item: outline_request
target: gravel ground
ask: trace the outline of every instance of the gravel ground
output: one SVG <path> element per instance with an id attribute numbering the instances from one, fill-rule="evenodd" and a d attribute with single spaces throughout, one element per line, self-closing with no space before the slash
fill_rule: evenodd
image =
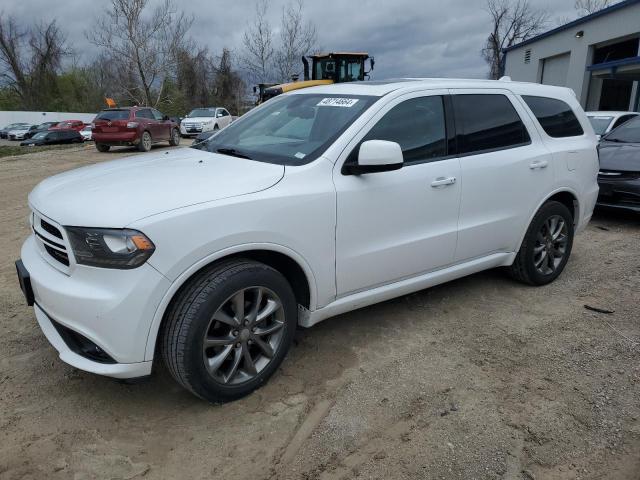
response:
<path id="1" fill-rule="evenodd" d="M 571 260 L 563 275 L 554 284 L 536 289 L 515 283 L 499 271 L 489 271 L 328 320 L 311 329 L 301 330 L 283 367 L 265 387 L 243 400 L 219 406 L 208 405 L 179 388 L 159 363 L 150 381 L 137 385 L 127 385 L 76 370 L 62 363 L 37 327 L 33 311 L 24 305 L 12 265 L 28 232 L 26 195 L 37 182 L 52 174 L 78 166 L 137 153 L 126 148 L 102 155 L 89 146 L 58 152 L 44 152 L 0 159 L 0 479 L 186 478 L 261 479 L 485 479 L 640 479 L 640 217 L 599 211 L 585 233 L 577 236 Z M 585 305 L 612 310 L 612 315 L 589 311 Z"/>

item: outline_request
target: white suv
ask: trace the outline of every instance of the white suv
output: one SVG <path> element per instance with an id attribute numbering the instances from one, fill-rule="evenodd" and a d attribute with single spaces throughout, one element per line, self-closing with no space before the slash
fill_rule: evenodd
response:
<path id="1" fill-rule="evenodd" d="M 232 123 L 232 117 L 225 108 L 207 107 L 205 108 L 197 108 L 191 111 L 180 123 L 180 134 L 183 136 L 195 136 L 205 132 L 211 132 L 216 131 L 225 127 Z"/>
<path id="2" fill-rule="evenodd" d="M 554 281 L 568 262 L 574 235 L 588 223 L 598 194 L 596 138 L 587 118 L 569 89 L 514 82 L 434 79 L 340 84 L 300 90 L 271 99 L 197 147 L 163 151 L 86 167 L 45 180 L 30 193 L 33 233 L 25 242 L 17 265 L 21 284 L 42 329 L 64 361 L 80 369 L 123 379 L 150 375 L 153 361 L 162 356 L 175 379 L 196 395 L 211 401 L 226 401 L 246 395 L 267 380 L 285 357 L 297 326 L 309 327 L 329 317 L 487 269 L 506 266 L 516 279 L 535 286 Z"/>

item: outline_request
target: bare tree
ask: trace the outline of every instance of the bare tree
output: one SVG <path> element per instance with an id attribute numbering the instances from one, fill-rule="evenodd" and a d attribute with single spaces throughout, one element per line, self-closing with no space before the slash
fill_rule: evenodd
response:
<path id="1" fill-rule="evenodd" d="M 1 83 L 11 89 L 17 94 L 25 108 L 41 109 L 46 107 L 45 103 L 47 99 L 51 97 L 51 93 L 56 87 L 56 77 L 61 67 L 62 59 L 70 53 L 66 46 L 66 39 L 54 20 L 49 23 L 38 24 L 29 29 L 20 29 L 12 16 L 0 16 L 0 75 Z"/>
<path id="2" fill-rule="evenodd" d="M 588 15 L 594 13 L 607 7 L 616 2 L 612 0 L 576 0 L 574 5 L 580 16 Z"/>
<path id="3" fill-rule="evenodd" d="M 266 17 L 269 5 L 268 0 L 258 0 L 255 6 L 255 17 L 252 24 L 248 25 L 243 35 L 243 44 L 244 50 L 241 60 L 244 68 L 254 82 L 258 83 L 270 81 L 273 75 L 273 61 L 275 52 L 273 38 L 273 31 L 271 26 Z"/>
<path id="4" fill-rule="evenodd" d="M 280 81 L 290 80 L 294 74 L 299 74 L 302 68 L 301 57 L 309 53 L 313 50 L 317 40 L 317 34 L 315 25 L 311 22 L 305 22 L 303 12 L 304 0 L 295 0 L 295 2 L 287 4 L 282 11 L 280 38 L 280 42 L 275 55 L 275 64 L 278 77 Z"/>
<path id="5" fill-rule="evenodd" d="M 95 45 L 104 49 L 117 73 L 117 81 L 120 92 L 130 100 L 138 104 L 155 106 L 162 100 L 165 83 L 170 75 L 175 72 L 178 53 L 184 44 L 187 33 L 193 22 L 193 17 L 188 17 L 182 12 L 177 10 L 173 0 L 163 0 L 154 10 L 147 9 L 148 0 L 111 0 L 110 8 L 106 10 L 102 16 L 98 17 L 92 30 L 87 34 L 87 38 Z"/>
<path id="6" fill-rule="evenodd" d="M 493 28 L 486 41 L 485 46 L 482 50 L 482 55 L 489 66 L 489 78 L 496 79 L 502 75 L 503 67 L 504 49 L 529 38 L 540 32 L 548 22 L 548 15 L 546 11 L 537 10 L 531 7 L 528 0 L 518 0 L 514 1 L 504 0 L 487 0 L 487 9 L 491 17 Z"/>

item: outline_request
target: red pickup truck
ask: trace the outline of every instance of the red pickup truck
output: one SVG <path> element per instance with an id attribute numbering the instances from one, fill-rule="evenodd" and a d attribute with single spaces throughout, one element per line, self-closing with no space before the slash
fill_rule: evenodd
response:
<path id="1" fill-rule="evenodd" d="M 99 152 L 107 152 L 111 146 L 133 145 L 143 152 L 149 151 L 153 143 L 161 141 L 168 141 L 170 145 L 177 146 L 180 141 L 180 136 L 178 124 L 152 107 L 124 107 L 122 108 L 113 108 L 102 110 L 95 118 L 92 124 L 92 137 Z"/>

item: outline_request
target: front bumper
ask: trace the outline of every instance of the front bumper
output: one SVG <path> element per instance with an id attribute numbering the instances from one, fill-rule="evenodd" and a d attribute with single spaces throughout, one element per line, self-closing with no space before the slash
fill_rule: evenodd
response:
<path id="1" fill-rule="evenodd" d="M 147 263 L 133 270 L 104 269 L 77 265 L 67 274 L 55 268 L 44 258 L 32 235 L 25 241 L 21 252 L 23 264 L 29 274 L 35 303 L 34 307 L 37 320 L 44 334 L 58 352 L 61 360 L 79 369 L 116 378 L 133 378 L 148 375 L 151 371 L 152 361 L 145 361 L 145 350 L 151 324 L 157 307 L 171 283 Z M 97 361 L 89 355 L 82 355 L 77 348 L 60 334 L 65 329 L 77 333 L 97 346 L 110 358 L 111 363 Z"/>
<path id="2" fill-rule="evenodd" d="M 620 209 L 629 211 L 640 212 L 640 178 L 625 180 L 606 180 L 600 177 L 598 181 L 600 188 L 600 193 L 597 200 L 597 205 L 601 207 Z"/>

